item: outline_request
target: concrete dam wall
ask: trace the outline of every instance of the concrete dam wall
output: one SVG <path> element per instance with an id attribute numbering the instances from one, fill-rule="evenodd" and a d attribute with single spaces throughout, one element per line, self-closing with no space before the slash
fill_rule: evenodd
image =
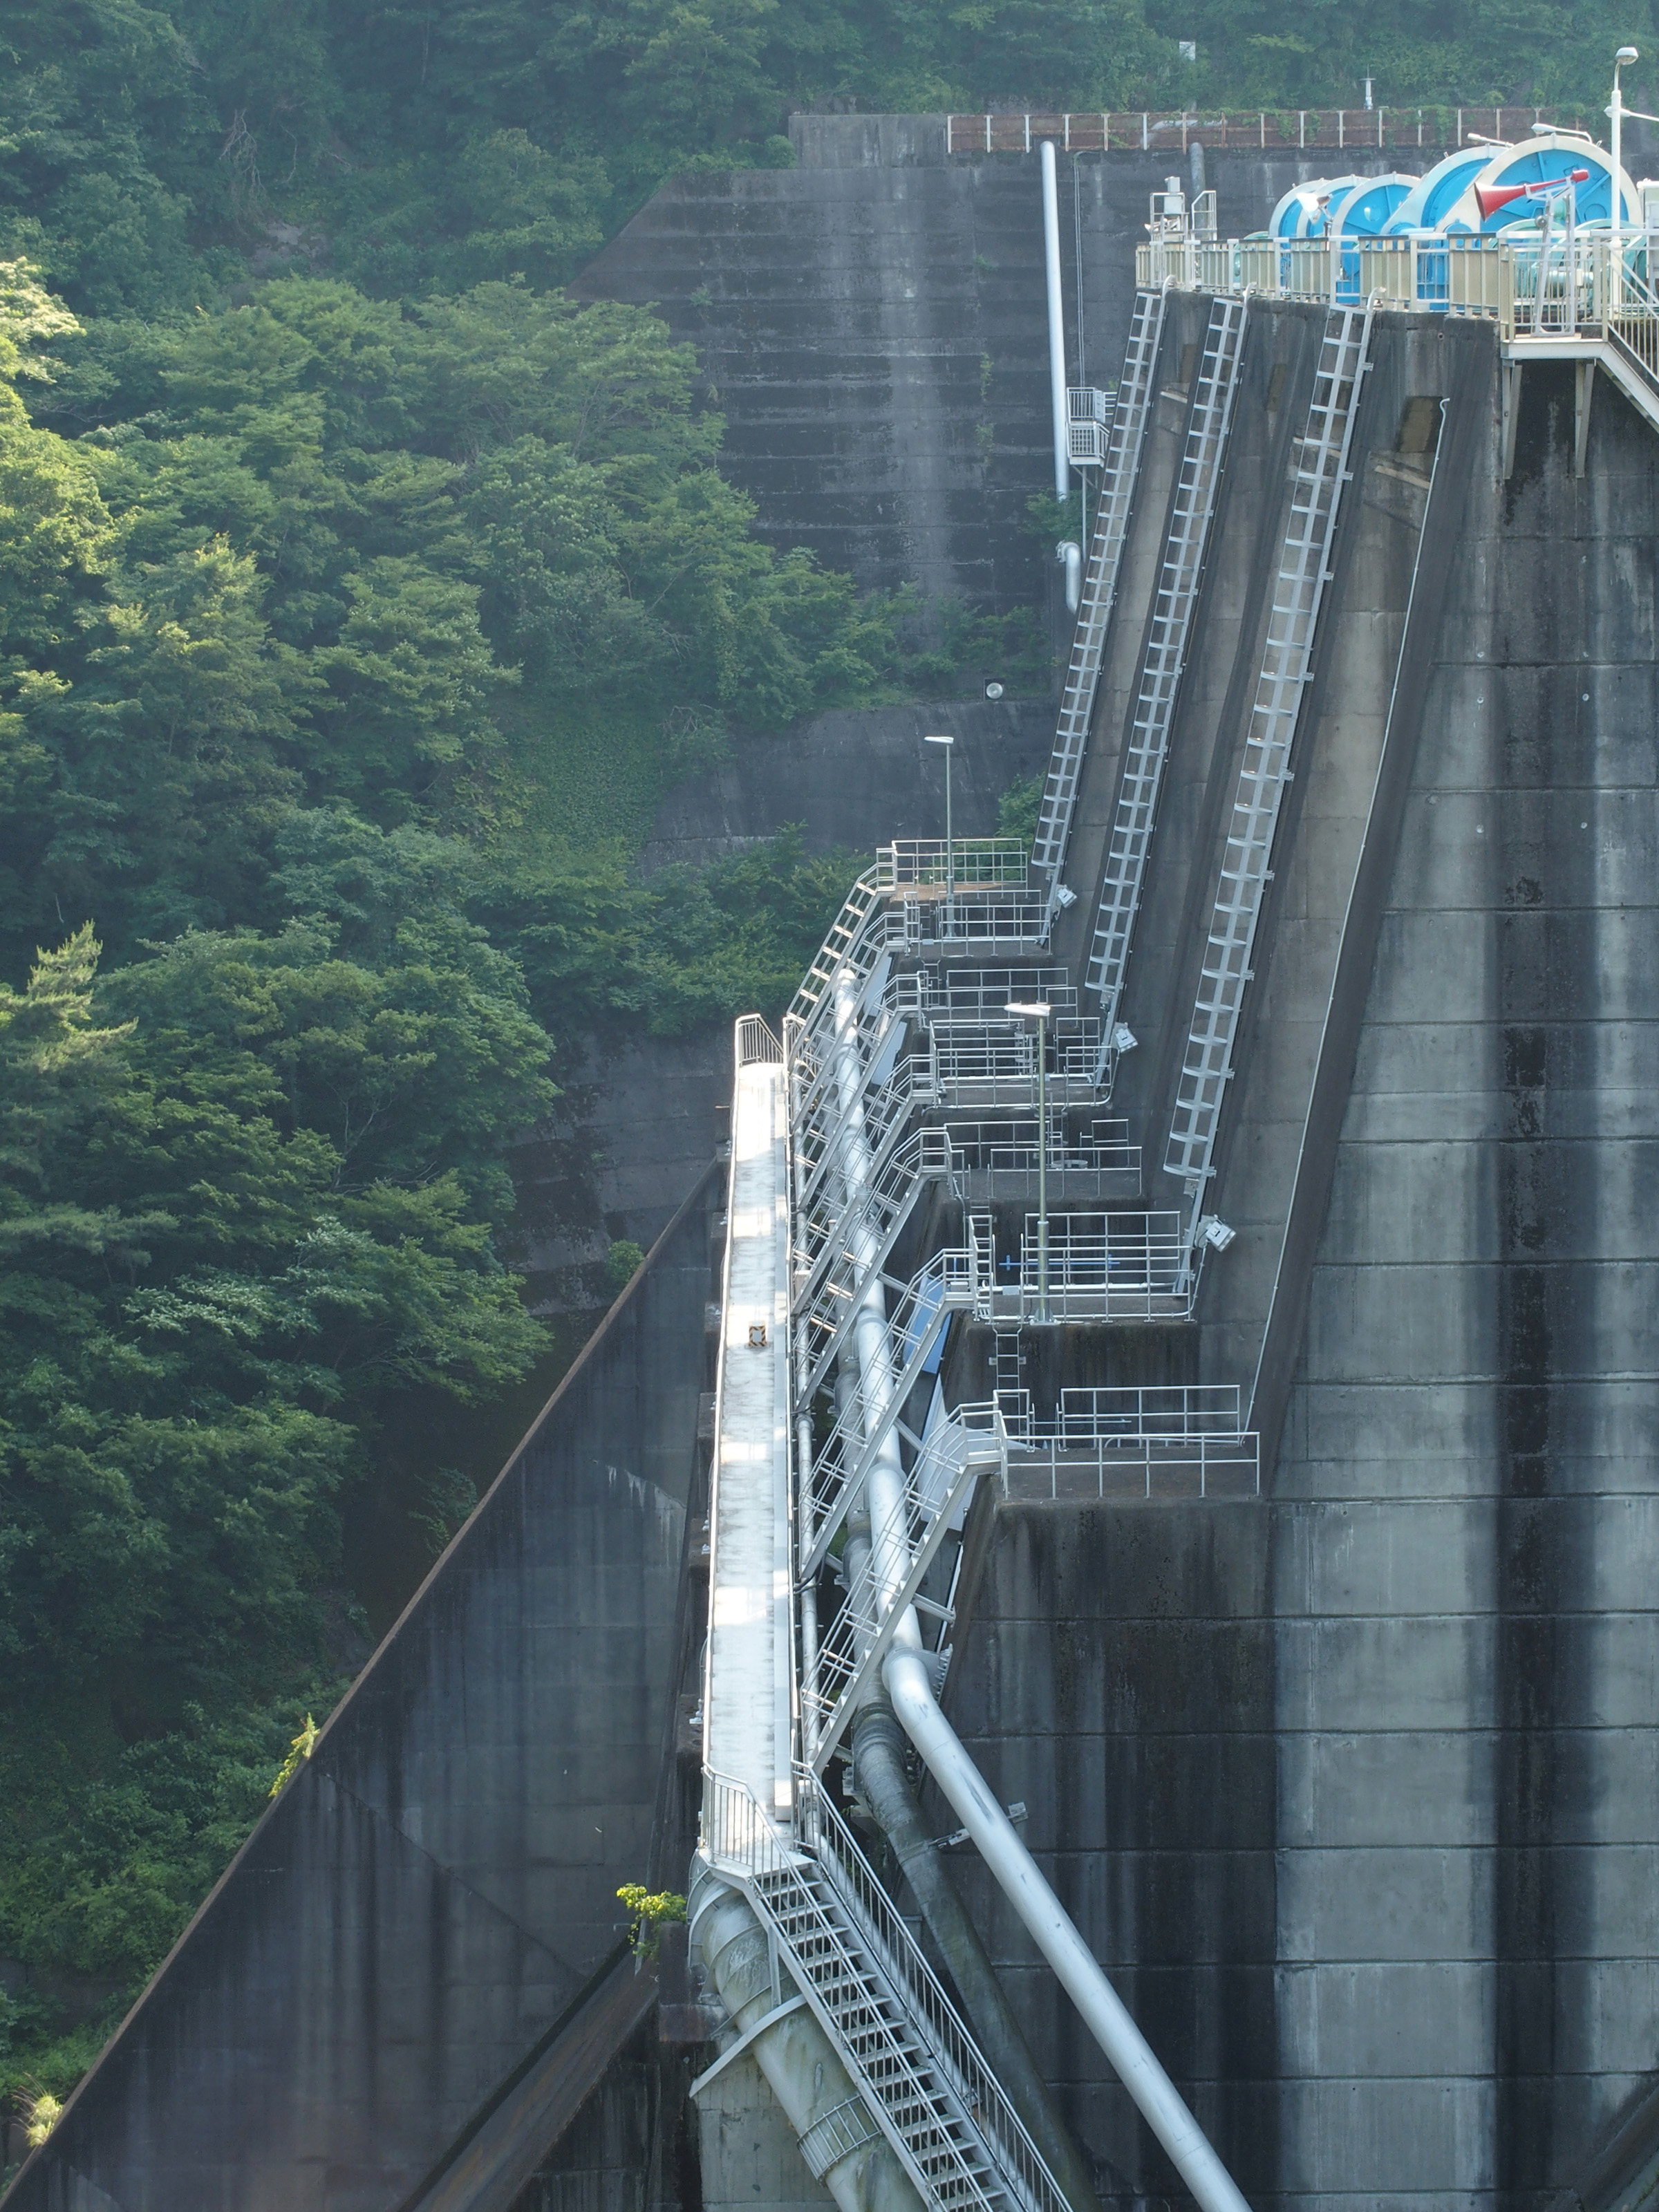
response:
<path id="1" fill-rule="evenodd" d="M 951 1586 L 943 1705 L 1004 1803 L 1023 1802 L 1024 1841 L 1252 2205 L 1393 2212 L 1633 2212 L 1659 2183 L 1659 441 L 1619 392 L 1598 379 L 1577 474 L 1572 363 L 1531 363 L 1504 474 L 1498 339 L 1491 325 L 1377 313 L 1354 385 L 1346 472 L 1203 1196 L 1230 1231 L 1206 1257 L 1191 1312 L 1133 1327 L 1031 1330 L 1018 1377 L 1040 1419 L 1061 1391 L 1235 1387 L 1260 1443 L 1260 1494 L 1127 1497 L 1001 1475 L 981 1480 Z M 617 1882 L 686 1886 L 698 1796 L 714 1262 L 735 1231 L 717 1167 L 653 1257 L 6 2200 L 20 2212 L 547 2212 L 547 2207 L 823 2203 L 823 2138 L 787 2118 L 742 2051 L 695 2102 L 690 2080 L 732 2051 L 732 2033 L 672 1930 L 653 1970 L 618 1948 Z M 1252 301 L 1239 323 L 1237 374 L 1118 1014 L 1136 1041 L 1116 1061 L 1109 1103 L 1141 1149 L 1137 1204 L 1190 1203 L 1168 1168 L 1297 477 L 1321 388 L 1323 307 Z M 1040 955 L 1084 993 L 1217 302 L 1194 292 L 1168 300 L 1064 874 L 1074 902 Z M 601 264 L 695 219 L 731 271 L 744 227 L 778 236 L 787 193 L 883 210 L 859 283 L 911 255 L 887 329 L 891 363 L 954 252 L 922 250 L 1006 178 L 1009 231 L 1035 225 L 1036 179 L 916 155 L 874 118 L 836 118 L 880 158 L 730 180 L 693 179 L 648 209 Z M 1016 2025 L 1102 2203 L 1146 2212 L 1190 2200 L 951 1807 L 929 1785 L 922 1804 L 940 1862 L 981 1932 Z M 981 1400 L 1009 1348 L 965 1310 L 943 1340 L 943 1401 Z M 945 1243 L 977 1201 L 939 1186 L 895 1245 L 892 1276 Z M 1044 473 L 1046 407 L 1033 318 L 1007 441 Z M 939 519 L 935 574 L 969 574 L 968 526 L 902 476 L 905 513 Z M 697 796 L 684 838 L 750 834 L 740 787 Z M 846 1785 L 834 1781 L 899 1910 L 921 1909 Z M 960 479 L 1001 547 L 1024 495 Z M 1015 1264 L 1028 1197 L 986 1200 L 997 1251 Z M 803 305 L 798 327 L 826 347 L 864 314 Z M 869 575 L 922 541 L 866 536 Z"/>
<path id="2" fill-rule="evenodd" d="M 1653 1681 L 1655 1640 L 1654 975 L 1632 948 L 1654 943 L 1654 511 L 1659 443 L 1616 394 L 1596 400 L 1584 477 L 1573 477 L 1571 368 L 1526 369 L 1514 476 L 1500 479 L 1491 333 L 1401 318 L 1379 328 L 1254 978 L 1212 1200 L 1238 1238 L 1206 1273 L 1195 1319 L 1194 1376 L 1253 1384 L 1268 1493 L 1256 1507 L 1009 1504 L 992 1529 L 952 1709 L 999 1793 L 1030 1807 L 1032 1844 L 1257 2202 L 1542 2204 L 1587 2179 L 1596 2147 L 1644 2098 L 1659 2055 Z M 1297 385 L 1310 376 L 1322 311 L 1255 308 L 1124 1015 L 1141 1039 L 1113 1097 L 1154 1142 L 1169 1125 L 1242 726 L 1240 676 L 1254 667 Z M 1176 319 L 1079 818 L 1071 879 L 1085 884 L 1101 851 L 1170 473 L 1202 301 Z M 1137 2196 L 1173 2179 L 979 1866 L 960 1875 L 1083 2136 Z M 1423 401 L 1446 402 L 1437 459 L 1424 441 Z"/>
<path id="3" fill-rule="evenodd" d="M 728 424 L 722 468 L 757 501 L 760 533 L 780 546 L 804 545 L 870 590 L 915 585 L 928 602 L 953 599 L 1000 615 L 1042 603 L 1052 545 L 1030 526 L 1027 501 L 1052 490 L 1038 155 L 946 155 L 945 118 L 827 115 L 791 118 L 796 167 L 686 177 L 662 189 L 581 276 L 578 295 L 653 305 L 698 352 L 708 392 Z M 1188 161 L 1178 152 L 1065 157 L 1060 198 L 1069 358 L 1077 364 L 1079 319 L 1071 275 L 1081 242 L 1084 381 L 1116 379 L 1133 298 L 1133 247 L 1144 236 L 1150 194 Z M 1206 170 L 1227 236 L 1258 228 L 1291 185 L 1330 171 L 1331 154 L 1211 152 Z M 1431 148 L 1421 155 L 1359 152 L 1340 157 L 1353 173 L 1431 162 Z"/>

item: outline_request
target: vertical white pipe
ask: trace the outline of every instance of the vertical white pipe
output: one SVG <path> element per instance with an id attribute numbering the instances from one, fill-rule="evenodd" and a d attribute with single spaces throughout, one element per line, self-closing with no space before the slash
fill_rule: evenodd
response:
<path id="1" fill-rule="evenodd" d="M 1041 143 L 1041 158 L 1055 495 L 1062 502 L 1068 497 L 1070 477 L 1067 446 L 1066 366 L 1060 252 L 1055 147 L 1047 139 Z"/>

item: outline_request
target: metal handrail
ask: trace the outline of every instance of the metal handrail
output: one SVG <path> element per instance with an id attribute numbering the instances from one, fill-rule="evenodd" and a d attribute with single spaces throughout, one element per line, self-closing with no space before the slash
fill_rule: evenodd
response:
<path id="1" fill-rule="evenodd" d="M 1009 1284 L 997 1285 L 992 1312 L 1044 1313 L 1050 1321 L 1182 1319 L 1190 1313 L 1194 1287 L 1183 1217 L 1179 1208 L 1117 1212 L 1061 1212 L 1047 1215 L 1047 1280 L 1042 1280 L 1037 1216 L 1027 1214 L 1020 1262 Z"/>
<path id="2" fill-rule="evenodd" d="M 882 890 L 919 885 L 972 891 L 987 885 L 1024 886 L 1028 874 L 1027 848 L 1020 839 L 955 838 L 945 840 L 908 840 L 894 842 L 878 848 L 876 881 Z"/>
<path id="3" fill-rule="evenodd" d="M 1068 2212 L 1066 2202 L 1049 2168 L 838 1810 L 824 1790 L 804 1772 L 798 1774 L 797 1789 L 804 1834 L 845 1910 L 892 1975 L 903 2014 L 951 2077 L 981 2130 L 995 2146 L 998 2166 L 1016 2183 L 1030 2212 Z"/>
<path id="4" fill-rule="evenodd" d="M 979 1474 L 1001 1473 L 1007 1436 L 994 1401 L 982 1406 L 961 1407 L 929 1432 L 886 1514 L 871 1527 L 870 1541 L 834 1615 L 820 1632 L 812 1680 L 801 1689 L 804 1731 L 814 1770 L 822 1772 L 880 1665 L 889 1644 L 921 1588 L 947 1532 L 957 1522 Z M 900 1556 L 905 1563 L 902 1577 L 891 1589 L 883 1585 L 878 1564 L 884 1556 Z M 852 1494 L 851 1486 L 840 1501 L 843 1509 Z M 823 1525 L 832 1531 L 840 1512 Z"/>
<path id="5" fill-rule="evenodd" d="M 1188 1495 L 1199 1498 L 1256 1496 L 1260 1492 L 1259 1437 L 1256 1431 L 1236 1430 L 1221 1433 L 1200 1431 L 1182 1436 L 1143 1435 L 1074 1440 L 1048 1435 L 1024 1442 L 1012 1437 L 1003 1471 L 1004 1496 L 1066 1499 Z"/>
<path id="6" fill-rule="evenodd" d="M 965 948 L 1006 945 L 1034 947 L 1043 941 L 1047 913 L 1046 897 L 1022 888 L 993 884 L 945 896 L 939 886 L 902 885 L 890 895 L 885 912 L 885 945 L 913 953 L 930 946 Z"/>
<path id="7" fill-rule="evenodd" d="M 798 1845 L 786 1840 L 744 1784 L 709 1770 L 705 1771 L 701 1844 L 712 1866 L 739 1880 L 811 2008 L 862 2087 L 886 2136 L 928 2203 L 945 2167 L 953 2199 L 965 2196 L 988 2212 L 1008 2212 L 1008 2206 L 940 2118 L 942 2104 L 971 2139 L 1005 2192 L 1024 2212 L 1069 2212 L 1060 2188 L 936 1977 L 816 1778 L 805 1767 L 796 1770 L 794 1786 Z M 852 2051 L 825 1987 L 857 1991 L 872 1984 L 885 2002 L 857 2005 L 860 2051 Z M 811 1929 L 811 1959 L 786 1925 L 792 1916 Z M 872 2065 L 870 2044 L 881 2045 L 881 2061 Z"/>
<path id="8" fill-rule="evenodd" d="M 803 1577 L 815 1566 L 848 1504 L 864 1480 L 875 1451 L 900 1418 L 904 1401 L 921 1376 L 951 1311 L 966 1310 L 974 1300 L 975 1271 L 970 1253 L 958 1249 L 935 1253 L 899 1295 L 887 1323 L 894 1356 L 890 1396 L 878 1410 L 869 1407 L 862 1379 L 854 1381 L 827 1437 L 816 1451 L 805 1499 L 811 1527 L 801 1534 Z"/>
<path id="9" fill-rule="evenodd" d="M 738 1067 L 758 1064 L 781 1064 L 784 1055 L 782 1045 L 763 1018 L 756 1014 L 738 1018 L 736 1026 L 736 1058 Z"/>

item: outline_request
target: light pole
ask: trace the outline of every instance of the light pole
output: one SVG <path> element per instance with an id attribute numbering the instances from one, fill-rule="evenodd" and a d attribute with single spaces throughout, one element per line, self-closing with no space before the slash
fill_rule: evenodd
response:
<path id="1" fill-rule="evenodd" d="M 955 737 L 950 734 L 930 734 L 924 737 L 925 743 L 944 748 L 945 770 L 946 870 L 946 931 L 953 925 L 954 894 L 954 854 L 951 816 L 951 766 Z"/>
<path id="2" fill-rule="evenodd" d="M 1048 1217 L 1046 1185 L 1048 1138 L 1046 1104 L 1046 1027 L 1052 1010 L 1049 1002 L 1007 1002 L 1004 1011 L 1010 1016 L 1035 1019 L 1037 1024 L 1038 1133 L 1038 1322 L 1048 1322 Z"/>
<path id="3" fill-rule="evenodd" d="M 1620 305 L 1622 289 L 1622 241 L 1623 212 L 1620 181 L 1622 175 L 1622 121 L 1626 112 L 1622 98 L 1620 74 L 1623 66 L 1638 61 L 1638 49 L 1626 45 L 1616 51 L 1610 108 L 1612 173 L 1610 216 L 1614 245 L 1609 280 L 1610 307 L 1615 312 Z"/>

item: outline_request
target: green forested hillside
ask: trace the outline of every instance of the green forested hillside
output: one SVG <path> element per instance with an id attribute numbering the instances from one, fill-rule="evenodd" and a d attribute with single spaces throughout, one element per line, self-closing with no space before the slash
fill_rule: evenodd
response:
<path id="1" fill-rule="evenodd" d="M 634 881 L 629 860 L 665 781 L 720 749 L 728 719 L 763 729 L 896 679 L 899 610 L 751 538 L 748 507 L 717 472 L 720 424 L 693 404 L 693 362 L 653 319 L 503 278 L 404 301 L 374 298 L 337 276 L 210 285 L 189 305 L 74 313 L 21 257 L 0 266 L 0 2083 L 15 2096 L 66 2087 L 246 1831 L 305 1714 L 320 1715 L 471 1500 L 474 1486 L 570 1345 L 536 1317 L 517 1267 L 532 1230 L 592 1228 L 580 1164 L 518 1141 L 547 1119 L 596 1026 L 689 1027 L 787 993 L 838 901 L 847 865 L 805 856 L 796 839 L 716 870 Z M 70 2033 L 61 1999 L 102 1990 L 103 2011 Z M 515 1154 L 535 1160 L 534 1187 L 514 1189 Z"/>
<path id="2" fill-rule="evenodd" d="M 913 611 L 760 544 L 719 465 L 721 423 L 697 403 L 694 361 L 648 313 L 570 305 L 557 288 L 662 179 L 690 167 L 787 161 L 789 107 L 831 100 L 875 107 L 1351 101 L 1366 70 L 1387 101 L 1512 99 L 1599 106 L 1613 45 L 1652 36 L 1645 8 L 1381 0 L 1363 13 L 1303 0 L 467 0 L 445 7 L 331 0 L 0 0 L 0 2098 L 65 2089 L 259 1811 L 290 1738 L 330 1705 L 393 1604 L 467 1509 L 473 1474 L 566 1352 L 518 1273 L 531 1232 L 584 1216 L 580 1158 L 514 1183 L 515 1140 L 550 1119 L 596 1026 L 684 1030 L 785 995 L 835 908 L 848 870 L 791 840 L 706 872 L 633 880 L 629 859 L 665 781 L 719 755 L 727 734 L 949 672 L 908 652 Z M 62 2000 L 104 2005 L 77 2027 Z"/>

